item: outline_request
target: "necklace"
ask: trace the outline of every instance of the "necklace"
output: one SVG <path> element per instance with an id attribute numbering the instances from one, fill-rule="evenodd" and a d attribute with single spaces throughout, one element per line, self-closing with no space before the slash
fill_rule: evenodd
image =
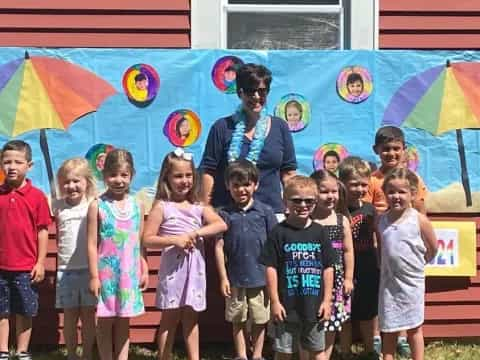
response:
<path id="1" fill-rule="evenodd" d="M 245 112 L 242 106 L 240 105 L 233 116 L 233 119 L 235 126 L 232 136 L 231 142 L 228 151 L 228 163 L 236 160 L 240 157 L 247 121 Z M 264 145 L 267 131 L 268 117 L 265 107 L 260 114 L 260 119 L 256 122 L 253 138 L 248 153 L 245 158 L 255 164 L 257 162 Z"/>

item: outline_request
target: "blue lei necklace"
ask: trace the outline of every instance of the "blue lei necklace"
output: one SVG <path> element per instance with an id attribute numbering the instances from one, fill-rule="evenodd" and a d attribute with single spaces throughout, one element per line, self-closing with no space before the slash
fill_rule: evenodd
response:
<path id="1" fill-rule="evenodd" d="M 235 125 L 229 149 L 228 150 L 228 163 L 237 160 L 240 156 L 243 140 L 245 133 L 247 120 L 245 112 L 240 104 L 233 116 L 233 120 Z M 264 107 L 260 113 L 260 117 L 255 126 L 255 130 L 251 144 L 247 155 L 245 159 L 250 161 L 255 164 L 257 162 L 264 145 L 267 131 L 268 119 L 267 111 Z"/>

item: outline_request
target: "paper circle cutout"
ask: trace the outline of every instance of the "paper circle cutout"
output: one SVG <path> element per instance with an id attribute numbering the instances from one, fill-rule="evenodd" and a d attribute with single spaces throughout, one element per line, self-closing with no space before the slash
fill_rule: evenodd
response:
<path id="1" fill-rule="evenodd" d="M 418 150 L 413 144 L 407 143 L 405 153 L 407 164 L 408 169 L 412 171 L 416 171 L 418 167 L 420 160 L 420 158 Z"/>
<path id="2" fill-rule="evenodd" d="M 352 103 L 359 103 L 367 99 L 370 95 L 373 89 L 373 84 L 372 77 L 368 70 L 361 66 L 348 66 L 341 70 L 337 78 L 337 91 L 340 97 L 346 101 Z"/>
<path id="3" fill-rule="evenodd" d="M 338 155 L 341 161 L 350 155 L 345 146 L 337 143 L 327 143 L 322 145 L 315 151 L 313 159 L 313 166 L 314 170 L 324 169 L 324 165 L 323 160 L 326 153 L 330 151 L 335 151 Z"/>
<path id="4" fill-rule="evenodd" d="M 307 127 L 311 119 L 311 113 L 310 106 L 308 102 L 305 97 L 299 94 L 291 93 L 282 97 L 276 106 L 274 111 L 275 115 L 281 118 L 286 121 L 290 131 L 295 132 L 301 131 Z"/>
<path id="5" fill-rule="evenodd" d="M 105 158 L 108 153 L 115 148 L 111 145 L 99 143 L 94 145 L 90 148 L 85 156 L 89 164 L 95 178 L 99 180 L 103 178 L 102 172 L 104 165 Z"/>
<path id="6" fill-rule="evenodd" d="M 196 113 L 187 109 L 181 109 L 173 112 L 169 115 L 164 125 L 163 131 L 165 135 L 174 146 L 186 147 L 191 145 L 197 141 L 201 133 L 201 123 L 200 119 Z"/>
<path id="7" fill-rule="evenodd" d="M 135 64 L 127 69 L 123 75 L 122 84 L 125 93 L 131 102 L 138 106 L 145 106 L 151 103 L 157 95 L 160 85 L 160 79 L 158 74 L 154 68 L 147 64 Z"/>
<path id="8" fill-rule="evenodd" d="M 236 70 L 244 63 L 241 59 L 235 56 L 224 56 L 217 60 L 212 69 L 211 75 L 214 85 L 221 91 L 227 94 L 232 94 L 236 93 Z"/>

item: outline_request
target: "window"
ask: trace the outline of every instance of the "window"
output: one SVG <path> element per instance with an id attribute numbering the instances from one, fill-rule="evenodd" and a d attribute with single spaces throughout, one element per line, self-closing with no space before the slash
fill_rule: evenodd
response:
<path id="1" fill-rule="evenodd" d="M 364 48 L 371 49 L 375 47 L 375 11 L 378 0 L 192 0 L 192 48 L 275 49 L 335 49 Z"/>

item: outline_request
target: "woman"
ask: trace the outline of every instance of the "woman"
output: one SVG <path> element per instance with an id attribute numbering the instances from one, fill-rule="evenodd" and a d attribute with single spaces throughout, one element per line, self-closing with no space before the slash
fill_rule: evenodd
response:
<path id="1" fill-rule="evenodd" d="M 231 199 L 225 185 L 224 173 L 228 163 L 239 158 L 244 158 L 253 162 L 258 167 L 260 174 L 259 187 L 255 194 L 256 198 L 272 207 L 277 214 L 283 213 L 282 191 L 281 182 L 285 183 L 288 178 L 295 175 L 297 166 L 292 137 L 285 121 L 279 118 L 268 115 L 265 108 L 266 100 L 272 79 L 270 71 L 262 65 L 250 64 L 245 64 L 238 69 L 236 79 L 236 88 L 241 104 L 233 115 L 216 121 L 210 130 L 200 167 L 202 171 L 202 197 L 205 202 L 210 203 L 215 207 L 227 205 Z"/>

